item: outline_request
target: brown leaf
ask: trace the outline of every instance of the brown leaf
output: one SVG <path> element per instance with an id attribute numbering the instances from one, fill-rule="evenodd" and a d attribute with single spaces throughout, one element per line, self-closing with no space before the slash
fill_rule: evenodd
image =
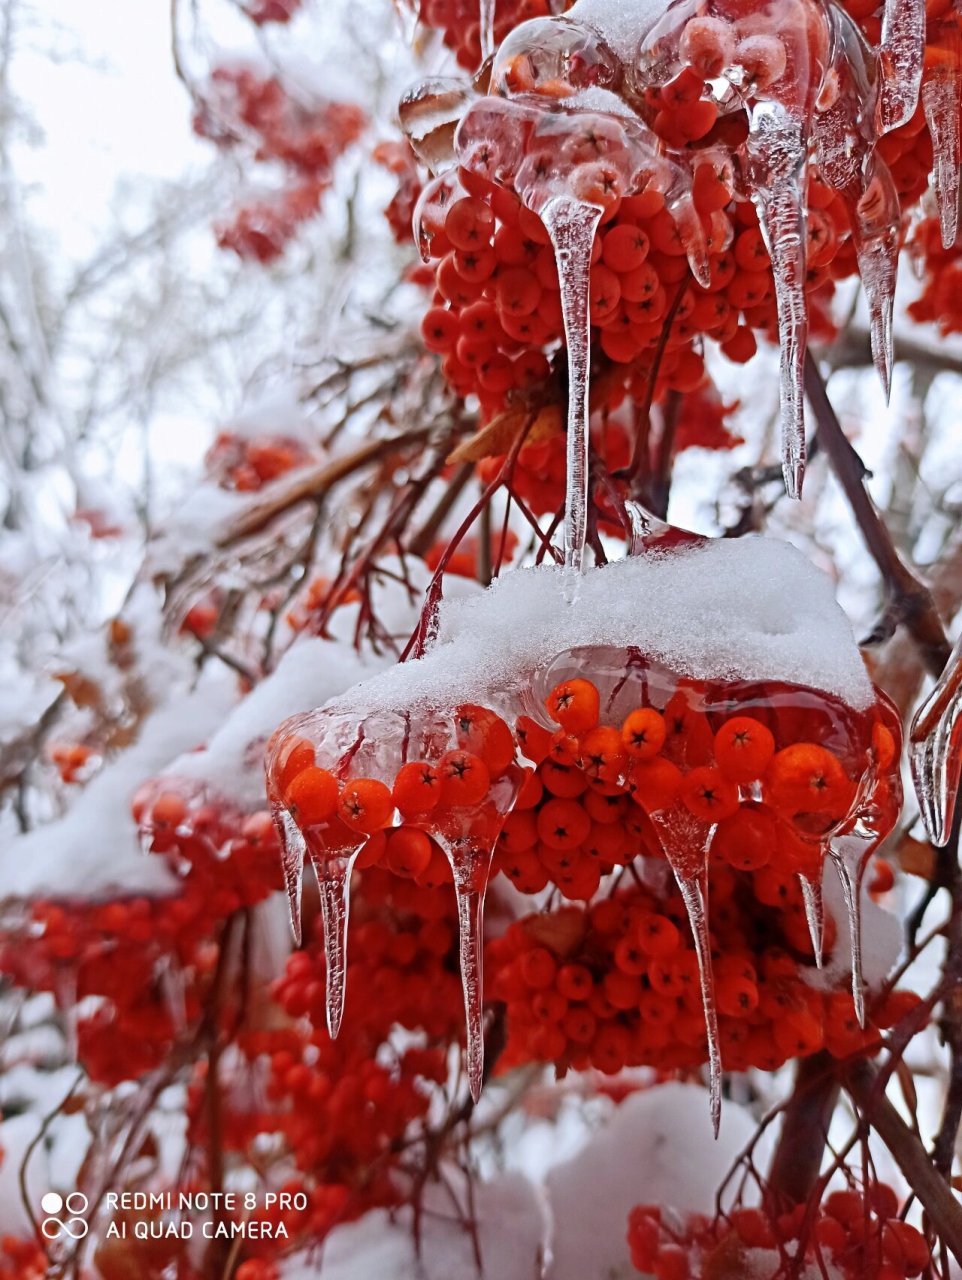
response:
<path id="1" fill-rule="evenodd" d="M 576 908 L 566 908 L 548 915 L 539 915 L 525 921 L 524 928 L 529 937 L 552 952 L 555 956 L 564 959 L 575 953 L 583 942 L 587 926 L 584 913 Z"/>
<path id="2" fill-rule="evenodd" d="M 935 870 L 935 852 L 930 844 L 905 835 L 896 850 L 900 868 L 905 872 L 927 880 L 931 880 Z"/>
<path id="3" fill-rule="evenodd" d="M 448 463 L 477 462 L 489 457 L 499 457 L 508 453 L 528 421 L 530 411 L 518 410 L 507 410 L 494 418 L 471 438 L 461 443 L 448 457 Z M 562 432 L 563 428 L 562 408 L 557 404 L 548 404 L 538 410 L 525 439 L 525 444 L 533 443 Z"/>

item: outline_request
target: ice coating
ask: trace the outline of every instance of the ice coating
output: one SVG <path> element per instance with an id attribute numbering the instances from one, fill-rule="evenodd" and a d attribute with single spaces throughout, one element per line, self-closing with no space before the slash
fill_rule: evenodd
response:
<path id="1" fill-rule="evenodd" d="M 676 808 L 668 812 L 654 812 L 650 816 L 679 889 L 691 929 L 697 958 L 703 1010 L 705 1016 L 708 1053 L 710 1105 L 714 1136 L 718 1138 L 721 1116 L 722 1063 L 719 1037 L 718 1016 L 709 927 L 708 856 L 713 827 Z"/>
<path id="2" fill-rule="evenodd" d="M 958 208 L 960 189 L 960 101 L 962 86 L 958 60 L 959 52 L 956 48 L 922 87 L 921 97 L 933 148 L 933 182 L 940 222 L 942 245 L 948 249 L 954 245 L 958 228 Z"/>
<path id="3" fill-rule="evenodd" d="M 486 59 L 493 53 L 495 44 L 494 30 L 495 20 L 496 0 L 479 0 L 479 27 L 482 59 Z"/>
<path id="4" fill-rule="evenodd" d="M 552 566 L 512 571 L 474 598 L 442 604 L 437 644 L 425 658 L 392 668 L 345 696 L 355 702 L 362 697 L 367 708 L 446 706 L 481 699 L 487 691 L 513 689 L 531 671 L 563 650 L 580 645 L 637 646 L 680 672 L 700 678 L 782 679 L 834 693 L 856 708 L 871 705 L 874 694 L 845 615 L 835 601 L 829 579 L 788 543 L 751 535 L 737 540 L 719 540 L 685 549 L 637 556 L 585 572 L 576 601 L 568 605 L 564 594 L 565 572 Z"/>
<path id="5" fill-rule="evenodd" d="M 702 82 L 700 101 L 722 121 L 741 116 L 748 125 L 747 141 L 728 150 L 734 173 L 733 198 L 754 201 L 773 272 L 779 336 L 783 468 L 788 494 L 800 496 L 805 464 L 803 373 L 807 339 L 806 175 L 809 159 L 817 157 L 827 183 L 839 191 L 850 208 L 854 246 L 869 308 L 873 358 L 887 396 L 891 385 L 893 316 L 900 206 L 888 169 L 874 148 L 883 134 L 905 122 L 915 110 L 921 76 L 925 15 L 919 0 L 887 0 L 879 49 L 871 48 L 842 7 L 827 0 L 790 0 L 753 6 L 750 13 L 731 1 L 579 0 L 564 14 L 524 21 L 510 33 L 492 58 L 489 97 L 467 104 L 453 145 L 458 162 L 472 173 L 513 190 L 527 207 L 540 215 L 555 198 L 591 202 L 602 169 L 607 190 L 617 198 L 656 190 L 663 195 L 698 285 L 711 287 L 706 227 L 692 200 L 693 169 L 707 148 L 675 148 L 652 130 L 658 123 L 650 92 L 678 86 L 686 75 Z M 936 185 L 945 236 L 953 227 L 957 173 L 958 53 L 927 86 L 926 105 L 936 149 Z M 579 129 L 600 141 L 595 155 L 578 154 Z M 575 471 L 571 496 L 576 511 L 581 484 Z"/>
<path id="6" fill-rule="evenodd" d="M 372 710 L 366 697 L 360 697 L 349 707 L 319 709 L 289 718 L 276 730 L 266 753 L 267 784 L 272 814 L 281 836 L 283 869 L 295 936 L 300 942 L 302 877 L 306 855 L 311 860 L 319 887 L 326 966 L 326 1007 L 328 1031 L 333 1039 L 339 1032 L 345 1006 L 351 873 L 358 858 L 374 847 L 386 828 L 402 825 L 432 836 L 450 864 L 458 910 L 461 971 L 467 1031 L 466 1071 L 472 1096 L 477 1101 L 482 1086 L 484 1058 L 482 991 L 483 910 L 495 845 L 526 772 L 517 764 L 509 735 L 508 750 L 479 795 L 460 800 L 441 797 L 429 811 L 403 817 L 395 806 L 391 789 L 404 765 L 440 766 L 461 744 L 465 712 L 476 708 L 415 713 L 400 706 L 385 712 Z M 323 771 L 342 799 L 351 783 L 380 784 L 386 811 L 364 832 L 351 827 L 348 812 L 332 803 L 322 816 L 301 810 L 292 787 L 300 776 Z"/>
<path id="7" fill-rule="evenodd" d="M 806 230 L 803 197 L 806 149 L 801 122 L 776 102 L 758 103 L 751 112 L 748 146 L 750 172 L 759 221 L 772 264 L 777 307 L 780 348 L 779 386 L 782 430 L 782 464 L 787 494 L 795 499 L 801 496 L 806 454 L 804 415 L 804 363 L 807 346 L 807 305 L 805 295 L 806 254 L 805 249 Z"/>
<path id="8" fill-rule="evenodd" d="M 922 74 L 925 39 L 926 17 L 924 0 L 885 0 L 882 23 L 881 41 L 879 50 L 882 74 L 882 84 L 879 105 L 879 120 L 880 132 L 887 132 L 905 123 L 912 117 L 917 105 Z"/>
<path id="9" fill-rule="evenodd" d="M 959 724 L 962 717 L 962 639 L 960 639 L 934 688 L 917 712 L 910 731 L 910 759 L 913 779 L 925 830 L 933 844 L 940 847 L 947 843 L 952 829 L 962 771 Z"/>
<path id="10" fill-rule="evenodd" d="M 589 420 L 588 387 L 590 358 L 589 279 L 591 248 L 602 210 L 593 204 L 556 197 L 543 210 L 542 217 L 552 242 L 558 270 L 568 361 L 567 467 L 564 536 L 565 567 L 581 572 L 586 541 L 589 491 Z"/>

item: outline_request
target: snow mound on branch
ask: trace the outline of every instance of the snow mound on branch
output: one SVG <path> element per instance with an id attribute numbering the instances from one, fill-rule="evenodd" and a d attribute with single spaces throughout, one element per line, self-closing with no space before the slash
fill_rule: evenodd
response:
<path id="1" fill-rule="evenodd" d="M 718 680 L 769 680 L 806 685 L 838 696 L 857 709 L 869 706 L 875 697 L 847 619 L 835 600 L 829 579 L 788 543 L 756 536 L 715 541 L 680 551 L 650 553 L 592 569 L 581 578 L 574 601 L 564 598 L 571 576 L 553 565 L 505 573 L 480 595 L 442 604 L 437 644 L 424 658 L 392 668 L 381 677 L 349 692 L 338 704 L 368 711 L 445 707 L 507 693 L 530 681 L 531 675 L 568 649 L 583 646 L 633 647 L 684 676 Z"/>
<path id="2" fill-rule="evenodd" d="M 204 750 L 179 757 L 163 771 L 178 778 L 202 779 L 240 808 L 251 809 L 265 805 L 264 750 L 267 740 L 283 719 L 305 708 L 320 705 L 355 682 L 384 668 L 386 660 L 361 656 L 351 646 L 309 637 L 291 646 L 274 671 L 239 704 L 211 738 Z"/>
<path id="3" fill-rule="evenodd" d="M 697 1086 L 669 1083 L 632 1095 L 613 1111 L 609 1120 L 572 1159 L 552 1169 L 547 1176 L 547 1193 L 553 1225 L 550 1263 L 545 1280 L 625 1280 L 638 1274 L 632 1266 L 626 1238 L 629 1212 L 638 1203 L 658 1203 L 685 1212 L 713 1213 L 715 1194 L 735 1159 L 757 1131 L 757 1122 L 748 1110 L 726 1100 L 719 1141 L 714 1140 L 705 1090 Z M 763 1136 L 756 1153 L 756 1162 L 763 1168 L 771 1145 Z"/>
<path id="4" fill-rule="evenodd" d="M 220 430 L 244 438 L 254 438 L 266 435 L 279 436 L 295 439 L 307 445 L 317 444 L 318 426 L 292 388 L 282 388 L 254 397 L 237 413 L 223 423 Z"/>
<path id="5" fill-rule="evenodd" d="M 139 786 L 166 766 L 177 755 L 202 741 L 222 722 L 236 696 L 235 681 L 226 679 L 205 684 L 184 697 L 175 697 L 145 720 L 138 741 L 93 779 L 64 816 L 10 842 L 5 855 L 2 895 L 13 898 L 51 897 L 96 899 L 131 893 L 169 893 L 176 889 L 177 881 L 160 858 L 146 856 L 141 852 L 137 828 L 130 811 L 131 799 Z"/>
<path id="6" fill-rule="evenodd" d="M 641 41 L 659 19 L 663 18 L 667 6 L 664 0 L 578 0 L 564 16 L 593 27 L 606 41 L 615 53 L 624 61 L 633 62 Z"/>
<path id="7" fill-rule="evenodd" d="M 462 1206 L 460 1215 L 447 1192 L 436 1186 L 426 1187 L 421 1228 L 421 1254 L 416 1253 L 411 1209 L 405 1208 L 393 1213 L 381 1210 L 370 1212 L 357 1222 L 336 1229 L 325 1244 L 322 1263 L 292 1259 L 281 1272 L 284 1280 L 362 1280 L 464 1280 L 478 1276 L 509 1280 L 536 1280 L 541 1275 L 545 1223 L 535 1187 L 520 1175 L 509 1174 L 492 1181 L 474 1183 L 472 1203 L 456 1170 L 449 1170 L 451 1186 Z M 482 1263 L 479 1273 L 472 1236 L 462 1219 L 473 1218 Z"/>

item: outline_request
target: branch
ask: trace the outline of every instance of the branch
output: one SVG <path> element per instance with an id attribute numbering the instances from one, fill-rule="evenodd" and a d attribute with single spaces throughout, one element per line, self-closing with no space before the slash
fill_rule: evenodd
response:
<path id="1" fill-rule="evenodd" d="M 912 637 L 930 674 L 938 677 L 948 660 L 950 647 L 931 592 L 898 555 L 889 532 L 864 484 L 868 473 L 860 457 L 843 432 L 814 357 L 808 352 L 805 370 L 806 391 L 817 419 L 819 438 L 852 511 L 867 548 L 880 572 L 888 594 L 886 617 L 881 624 L 884 636 L 901 622 Z M 886 620 L 892 625 L 889 631 L 885 626 Z"/>
<path id="2" fill-rule="evenodd" d="M 817 1183 L 830 1124 L 839 1097 L 840 1089 L 836 1065 L 829 1054 L 822 1052 L 798 1061 L 793 1091 L 786 1105 L 778 1142 L 769 1171 L 768 1190 L 773 1199 L 775 1211 L 780 1213 L 785 1207 L 806 1203 Z"/>
<path id="3" fill-rule="evenodd" d="M 844 1078 L 844 1086 L 864 1118 L 881 1139 L 894 1158 L 910 1187 L 922 1205 L 943 1243 L 958 1262 L 962 1265 L 962 1208 L 916 1135 L 877 1085 L 875 1072 L 868 1062 L 862 1061 L 851 1068 Z"/>

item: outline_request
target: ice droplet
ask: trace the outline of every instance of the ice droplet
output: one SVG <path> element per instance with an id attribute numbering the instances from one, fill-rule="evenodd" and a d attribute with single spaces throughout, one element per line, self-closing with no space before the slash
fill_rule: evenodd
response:
<path id="1" fill-rule="evenodd" d="M 587 532 L 589 457 L 589 368 L 590 360 L 589 281 L 591 249 L 602 211 L 598 206 L 572 198 L 554 197 L 541 211 L 542 220 L 552 241 L 561 287 L 561 300 L 568 357 L 567 475 L 564 532 L 565 566 L 577 573 L 581 572 Z"/>
<path id="2" fill-rule="evenodd" d="M 717 1139 L 720 1126 L 722 1069 L 717 1011 L 708 920 L 708 900 L 707 853 L 713 828 L 676 809 L 650 815 L 666 858 L 672 870 L 681 895 L 692 931 L 699 971 L 702 1000 L 706 1024 L 709 1074 L 710 1108 L 714 1134 Z"/>
<path id="3" fill-rule="evenodd" d="M 799 872 L 798 878 L 802 893 L 806 918 L 813 949 L 816 967 L 820 969 L 823 965 L 824 925 L 824 908 L 821 878 L 811 879 Z"/>
<path id="4" fill-rule="evenodd" d="M 484 1061 L 483 1015 L 483 918 L 484 902 L 495 847 L 484 848 L 469 837 L 446 839 L 436 833 L 452 869 L 457 905 L 459 928 L 459 953 L 466 1022 L 467 1041 L 466 1058 L 469 1085 L 472 1098 L 477 1103 L 482 1089 Z"/>
<path id="5" fill-rule="evenodd" d="M 933 181 L 940 222 L 942 246 L 947 249 L 953 246 L 957 237 L 960 178 L 960 91 L 961 87 L 958 62 L 954 62 L 945 68 L 937 68 L 921 87 L 921 95 L 925 116 L 932 142 L 933 154 Z"/>
<path id="6" fill-rule="evenodd" d="M 855 1010 L 860 1026 L 865 1027 L 865 1016 L 862 970 L 861 923 L 861 906 L 860 899 L 861 885 L 870 847 L 860 836 L 841 836 L 832 841 L 830 856 L 839 878 L 844 899 L 850 938 L 852 989 Z"/>
<path id="7" fill-rule="evenodd" d="M 304 838 L 286 807 L 275 800 L 271 805 L 272 816 L 280 835 L 281 859 L 284 882 L 287 895 L 291 926 L 295 944 L 300 947 L 302 939 L 302 914 L 301 910 L 303 874 L 306 852 L 306 844 Z"/>
<path id="8" fill-rule="evenodd" d="M 962 770 L 962 752 L 958 727 L 962 711 L 962 638 L 960 638 L 934 688 L 915 716 L 910 733 L 910 764 L 925 831 L 934 846 L 941 847 L 947 843 L 951 831 Z"/>
<path id="9" fill-rule="evenodd" d="M 885 0 L 879 49 L 882 77 L 878 107 L 878 124 L 880 132 L 888 132 L 908 122 L 914 113 L 918 102 L 923 65 L 926 21 L 925 0 Z"/>
<path id="10" fill-rule="evenodd" d="M 362 845 L 349 851 L 328 852 L 319 848 L 312 848 L 311 855 L 320 894 L 326 971 L 326 1017 L 328 1030 L 332 1039 L 337 1039 L 344 1011 L 347 970 L 347 957 L 351 870 Z"/>
<path id="11" fill-rule="evenodd" d="M 748 144 L 750 193 L 759 213 L 760 226 L 771 260 L 775 286 L 780 346 L 780 393 L 783 471 L 788 495 L 797 499 L 801 494 L 805 465 L 803 374 L 807 335 L 805 214 L 802 193 L 804 186 L 806 149 L 802 124 L 778 102 L 758 102 L 751 111 Z"/>

